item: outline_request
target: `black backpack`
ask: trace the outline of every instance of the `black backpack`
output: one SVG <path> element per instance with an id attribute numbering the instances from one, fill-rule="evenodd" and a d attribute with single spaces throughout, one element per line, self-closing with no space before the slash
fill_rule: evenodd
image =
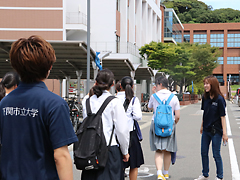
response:
<path id="1" fill-rule="evenodd" d="M 87 170 L 104 168 L 106 164 L 108 157 L 108 147 L 110 146 L 113 134 L 114 128 L 114 124 L 112 131 L 109 144 L 107 146 L 105 137 L 103 132 L 102 117 L 102 113 L 110 101 L 116 97 L 114 96 L 109 96 L 104 102 L 96 114 L 95 114 L 91 112 L 89 98 L 86 101 L 87 116 L 80 125 L 77 130 L 77 135 L 78 141 L 74 143 L 73 149 L 74 153 L 74 162 L 77 169 L 82 170 Z"/>

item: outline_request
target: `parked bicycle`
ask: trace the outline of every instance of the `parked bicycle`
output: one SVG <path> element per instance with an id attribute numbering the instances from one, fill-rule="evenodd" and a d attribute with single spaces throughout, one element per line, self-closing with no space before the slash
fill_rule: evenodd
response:
<path id="1" fill-rule="evenodd" d="M 67 100 L 70 112 L 70 119 L 72 123 L 73 128 L 76 133 L 77 129 L 77 128 L 80 123 L 79 117 L 80 119 L 82 116 L 82 106 L 81 102 L 77 102 L 77 100 L 74 96 L 73 98 L 68 98 Z"/>
<path id="2" fill-rule="evenodd" d="M 141 108 L 142 112 L 149 112 L 148 108 L 149 94 L 145 93 L 143 93 L 142 96 L 142 100 L 143 102 L 141 104 Z"/>

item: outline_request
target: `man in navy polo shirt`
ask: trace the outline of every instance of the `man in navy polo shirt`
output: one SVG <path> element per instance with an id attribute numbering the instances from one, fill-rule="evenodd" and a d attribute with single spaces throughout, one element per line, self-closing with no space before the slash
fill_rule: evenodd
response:
<path id="1" fill-rule="evenodd" d="M 67 146 L 78 140 L 73 130 L 69 117 L 69 109 L 67 103 L 60 97 L 49 91 L 43 81 L 48 77 L 51 68 L 56 59 L 54 50 L 50 44 L 40 37 L 36 36 L 32 36 L 27 39 L 22 38 L 13 43 L 10 52 L 11 66 L 17 71 L 20 76 L 22 81 L 16 90 L 13 91 L 0 102 L 0 132 L 2 145 L 1 160 L 0 168 L 2 173 L 2 179 L 7 180 L 54 180 L 56 179 L 73 180 L 72 161 Z"/>

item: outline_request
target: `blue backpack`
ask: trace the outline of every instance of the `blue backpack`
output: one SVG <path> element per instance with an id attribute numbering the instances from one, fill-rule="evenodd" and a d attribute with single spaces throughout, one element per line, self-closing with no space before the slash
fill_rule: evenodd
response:
<path id="1" fill-rule="evenodd" d="M 172 108 L 169 104 L 174 95 L 175 94 L 171 94 L 167 100 L 168 101 L 164 100 L 163 103 L 156 94 L 157 93 L 153 94 L 153 97 L 157 100 L 159 104 L 156 109 L 154 118 L 155 132 L 156 135 L 162 137 L 167 137 L 171 135 L 172 133 L 174 120 L 172 114 Z"/>

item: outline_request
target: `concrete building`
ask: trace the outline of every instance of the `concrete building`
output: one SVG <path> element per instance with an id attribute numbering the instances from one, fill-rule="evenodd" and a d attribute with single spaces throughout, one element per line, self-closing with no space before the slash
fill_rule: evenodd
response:
<path id="1" fill-rule="evenodd" d="M 57 0 L 49 1 L 45 0 L 39 1 L 34 1 L 29 0 L 19 1 L 10 0 L 8 1 L 0 1 L 0 12 L 1 16 L 0 25 L 0 78 L 7 72 L 12 70 L 9 60 L 9 52 L 12 42 L 22 37 L 26 38 L 32 35 L 39 35 L 50 42 L 55 50 L 57 61 L 54 65 L 48 80 L 46 82 L 50 90 L 61 95 L 62 90 L 60 87 L 64 78 L 70 79 L 70 77 L 75 79 L 86 78 L 86 44 L 84 40 L 74 42 L 67 38 L 68 29 L 71 28 L 71 24 L 75 29 L 74 25 L 75 21 L 74 16 L 67 14 L 66 0 Z M 91 51 L 91 59 L 93 60 L 95 56 L 95 52 Z M 86 25 L 82 27 L 82 21 L 77 23 L 83 30 Z M 91 75 L 93 79 L 93 72 Z"/>
<path id="2" fill-rule="evenodd" d="M 0 2 L 0 12 L 1 16 L 0 25 L 0 64 L 2 69 L 0 75 L 2 76 L 11 69 L 8 59 L 8 54 L 12 42 L 21 37 L 28 37 L 31 35 L 39 35 L 50 42 L 56 51 L 57 61 L 54 65 L 49 78 L 56 80 L 49 80 L 49 86 L 56 93 L 65 96 L 67 95 L 70 79 L 86 79 L 86 58 L 87 24 L 87 0 L 55 0 L 49 1 L 45 0 L 33 2 L 34 1 L 26 0 L 20 2 L 12 0 Z M 139 55 L 139 48 L 144 45 L 152 41 L 163 42 L 163 20 L 162 18 L 163 12 L 160 5 L 160 0 L 115 0 L 111 1 L 107 0 L 91 0 L 91 13 L 90 17 L 91 23 L 91 62 L 93 62 L 97 51 L 102 53 L 111 52 L 109 56 L 104 58 L 100 58 L 103 68 L 109 68 L 114 72 L 116 80 L 120 79 L 124 76 L 130 76 L 136 80 L 137 87 L 136 92 L 138 95 L 142 93 L 150 93 L 153 79 L 156 72 L 147 66 L 147 61 Z M 96 66 L 91 66 L 91 79 L 95 79 L 93 71 L 96 72 Z M 62 93 L 60 86 L 65 84 L 63 79 L 67 79 L 66 85 Z M 83 94 L 88 93 L 83 88 Z M 78 88 L 82 86 L 78 82 Z"/>
<path id="3" fill-rule="evenodd" d="M 115 0 L 111 1 L 107 0 L 91 0 L 91 11 L 90 15 L 91 27 L 91 35 L 90 40 L 91 47 L 94 51 L 104 53 L 111 52 L 109 56 L 101 60 L 103 68 L 109 68 L 114 72 L 116 80 L 120 79 L 124 76 L 130 76 L 137 81 L 137 91 L 138 97 L 142 93 L 150 93 L 151 85 L 151 81 L 153 80 L 154 74 L 151 68 L 147 67 L 147 61 L 140 57 L 139 52 L 139 48 L 144 45 L 153 41 L 162 42 L 162 12 L 160 9 L 160 0 Z M 66 5 L 67 13 L 75 14 L 80 13 L 86 14 L 86 0 L 69 0 Z M 86 32 L 80 28 L 79 29 L 67 28 L 67 39 L 81 40 L 85 36 L 86 39 Z"/>
<path id="4" fill-rule="evenodd" d="M 239 84 L 240 64 L 240 23 L 207 23 L 205 24 L 183 24 L 184 28 L 184 37 L 185 41 L 192 43 L 208 43 L 214 46 L 219 47 L 222 52 L 222 56 L 218 58 L 219 66 L 213 70 L 213 75 L 215 75 L 222 86 L 226 88 L 221 87 L 225 95 L 227 91 L 227 83 L 229 80 L 233 83 Z"/>

